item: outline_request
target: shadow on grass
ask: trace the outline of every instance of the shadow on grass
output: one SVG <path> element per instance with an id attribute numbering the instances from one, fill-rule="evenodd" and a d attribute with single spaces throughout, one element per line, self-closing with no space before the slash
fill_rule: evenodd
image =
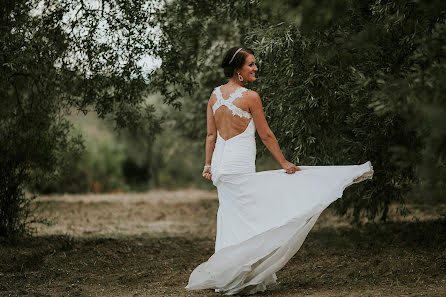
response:
<path id="1" fill-rule="evenodd" d="M 331 248 L 353 248 L 367 249 L 392 247 L 411 248 L 428 248 L 441 249 L 446 247 L 446 219 L 439 219 L 437 220 L 432 220 L 409 222 L 389 222 L 377 224 L 375 223 L 369 223 L 361 227 L 328 228 L 324 228 L 314 232 L 310 232 L 309 236 L 318 244 Z"/>
<path id="2" fill-rule="evenodd" d="M 182 295 L 190 273 L 196 266 L 209 258 L 214 250 L 214 238 L 164 237 L 160 238 L 140 237 L 127 237 L 120 239 L 94 238 L 72 238 L 67 236 L 28 237 L 14 242 L 0 241 L 0 293 L 24 295 L 34 292 L 41 294 L 57 295 L 69 292 L 79 296 L 98 289 L 127 291 L 138 290 L 154 296 L 172 294 Z M 279 286 L 265 294 L 281 295 L 291 291 L 306 289 L 325 289 L 346 286 L 360 286 L 385 285 L 395 277 L 399 279 L 399 283 L 411 285 L 417 279 L 418 286 L 424 282 L 431 282 L 443 277 L 446 272 L 446 220 L 417 222 L 392 222 L 381 224 L 369 224 L 359 228 L 354 227 L 326 228 L 312 231 L 301 249 L 279 273 Z M 197 292 L 194 296 L 215 296 L 212 291 Z"/>

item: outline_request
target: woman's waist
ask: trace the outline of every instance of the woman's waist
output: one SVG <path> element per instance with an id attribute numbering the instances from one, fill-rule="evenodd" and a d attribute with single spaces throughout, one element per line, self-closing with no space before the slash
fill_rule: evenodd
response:
<path id="1" fill-rule="evenodd" d="M 255 166 L 256 155 L 256 151 L 252 150 L 236 151 L 237 152 L 227 150 L 219 151 L 218 150 L 214 152 L 211 161 L 211 166 L 217 166 L 223 168 L 237 168 L 250 167 Z"/>
<path id="2" fill-rule="evenodd" d="M 233 151 L 225 149 L 223 150 L 215 150 L 212 157 L 211 162 L 212 167 L 217 167 L 227 169 L 237 169 L 238 172 L 240 168 L 251 167 L 255 167 L 256 153 L 255 148 L 251 149 L 247 149 L 238 151 Z"/>
<path id="3" fill-rule="evenodd" d="M 253 163 L 237 164 L 221 164 L 217 165 L 213 164 L 211 166 L 211 172 L 214 176 L 215 174 L 222 175 L 242 174 L 251 173 L 255 173 L 256 171 L 255 162 L 251 162 Z"/>

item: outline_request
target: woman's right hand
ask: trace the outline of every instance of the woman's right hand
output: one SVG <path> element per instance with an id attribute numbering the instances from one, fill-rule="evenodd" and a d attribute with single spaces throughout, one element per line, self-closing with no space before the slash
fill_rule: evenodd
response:
<path id="1" fill-rule="evenodd" d="M 296 172 L 297 171 L 301 171 L 301 169 L 299 167 L 288 161 L 286 161 L 280 164 L 282 168 L 286 171 L 287 174 L 292 174 Z"/>
<path id="2" fill-rule="evenodd" d="M 211 169 L 209 168 L 204 168 L 202 174 L 202 175 L 205 179 L 212 180 L 212 178 Z"/>

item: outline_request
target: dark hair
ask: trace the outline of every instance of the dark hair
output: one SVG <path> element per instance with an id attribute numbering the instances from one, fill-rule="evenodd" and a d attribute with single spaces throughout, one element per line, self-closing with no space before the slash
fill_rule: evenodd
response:
<path id="1" fill-rule="evenodd" d="M 234 47 L 230 49 L 224 54 L 224 56 L 221 65 L 221 66 L 224 70 L 224 72 L 225 76 L 229 78 L 233 76 L 234 74 L 235 69 L 239 69 L 240 68 L 244 65 L 246 57 L 250 54 L 254 55 L 254 54 L 253 50 L 246 48 L 242 48 L 235 56 L 233 60 L 232 58 L 235 53 L 240 47 Z M 232 63 L 229 63 L 231 59 L 232 59 Z"/>

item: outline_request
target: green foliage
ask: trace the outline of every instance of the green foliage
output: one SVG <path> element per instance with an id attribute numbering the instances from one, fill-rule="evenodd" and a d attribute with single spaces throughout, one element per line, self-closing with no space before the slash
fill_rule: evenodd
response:
<path id="1" fill-rule="evenodd" d="M 369 86 L 364 82 L 363 65 L 367 64 L 364 53 L 351 51 L 348 55 L 347 62 L 343 52 L 343 44 L 338 47 L 333 43 L 331 35 L 315 39 L 303 36 L 297 28 L 291 26 L 278 32 L 277 27 L 262 30 L 261 40 L 258 31 L 254 31 L 247 41 L 253 45 L 259 57 L 261 83 L 257 89 L 262 96 L 265 110 L 272 129 L 282 146 L 285 156 L 294 162 L 311 165 L 358 164 L 370 160 L 375 168 L 374 187 L 364 183 L 346 192 L 345 197 L 337 202 L 337 208 L 342 214 L 352 207 L 355 211 L 354 215 L 358 220 L 361 210 L 365 210 L 370 218 L 386 213 L 389 202 L 401 200 L 402 190 L 410 184 L 414 177 L 412 168 L 402 168 L 392 161 L 392 147 L 410 144 L 419 149 L 419 141 L 410 130 L 405 131 L 407 123 L 395 114 L 379 117 L 367 106 L 371 99 Z M 398 181 L 397 187 L 393 179 Z"/>
<path id="2" fill-rule="evenodd" d="M 446 25 L 445 21 L 446 5 L 442 2 L 435 1 L 431 3 L 423 2 L 417 4 L 404 2 L 373 7 L 373 12 L 383 24 L 383 34 L 394 41 L 394 46 L 398 48 L 397 52 L 398 63 L 390 74 L 377 73 L 375 79 L 378 88 L 373 92 L 371 105 L 379 116 L 395 113 L 407 120 L 407 129 L 413 130 L 423 141 L 422 157 L 414 154 L 412 145 L 407 144 L 394 149 L 401 157 L 394 160 L 402 167 L 412 167 L 416 163 L 420 183 L 417 187 L 420 193 L 424 194 L 427 200 L 444 201 L 444 195 L 446 175 L 446 129 L 446 101 L 444 97 L 445 91 L 446 71 L 445 50 L 444 45 L 446 41 Z M 387 52 L 391 52 L 393 48 L 387 47 Z"/>
<path id="3" fill-rule="evenodd" d="M 163 61 L 158 78 L 172 89 L 156 86 L 166 98 L 166 102 L 180 107 L 179 96 L 184 98 L 184 118 L 178 121 L 185 134 L 197 139 L 204 139 L 206 104 L 213 87 L 225 81 L 222 72 L 218 67 L 223 51 L 239 43 L 254 49 L 260 70 L 258 81 L 248 87 L 258 91 L 263 101 L 267 119 L 278 140 L 285 155 L 291 161 L 308 165 L 358 164 L 370 160 L 376 170 L 373 180 L 348 190 L 335 206 L 342 215 L 352 208 L 355 220 L 364 215 L 370 218 L 378 216 L 385 220 L 390 202 L 399 201 L 404 206 L 404 196 L 420 178 L 420 173 L 425 171 L 424 178 L 438 186 L 438 190 L 444 189 L 444 125 L 445 101 L 442 97 L 444 86 L 444 20 L 445 8 L 443 2 L 381 1 L 323 1 L 316 4 L 312 1 L 302 1 L 297 4 L 280 1 L 240 1 L 203 9 L 199 1 L 170 2 L 161 15 L 163 36 L 159 51 L 163 53 Z M 177 69 L 187 69 L 187 73 L 179 73 Z M 197 31 L 198 21 L 201 25 Z"/>
<path id="4" fill-rule="evenodd" d="M 151 19 L 152 7 L 144 1 L 120 2 L 111 1 L 89 2 L 68 0 L 56 1 L 11 0 L 3 1 L 0 7 L 0 90 L 2 106 L 0 110 L 0 237 L 26 232 L 26 228 L 29 198 L 24 196 L 23 189 L 36 178 L 56 175 L 64 165 L 66 152 L 78 153 L 82 148 L 80 137 L 70 137 L 71 124 L 64 117 L 73 107 L 86 112 L 92 106 L 101 117 L 112 114 L 117 128 L 126 127 L 133 130 L 143 130 L 149 136 L 159 131 L 159 118 L 154 115 L 154 108 L 143 101 L 143 93 L 146 88 L 145 78 L 138 63 L 147 51 L 153 47 L 154 42 Z"/>
<path id="5" fill-rule="evenodd" d="M 98 151 L 93 152 L 87 148 L 81 155 L 74 155 L 67 152 L 64 157 L 67 162 L 66 166 L 59 169 L 58 176 L 51 175 L 45 179 L 39 178 L 35 183 L 30 185 L 28 189 L 34 192 L 46 194 L 55 193 L 87 193 L 91 192 L 98 193 L 116 191 L 124 191 L 128 189 L 123 172 L 123 165 L 126 159 L 126 154 L 122 151 L 111 148 L 109 144 L 100 142 Z"/>

